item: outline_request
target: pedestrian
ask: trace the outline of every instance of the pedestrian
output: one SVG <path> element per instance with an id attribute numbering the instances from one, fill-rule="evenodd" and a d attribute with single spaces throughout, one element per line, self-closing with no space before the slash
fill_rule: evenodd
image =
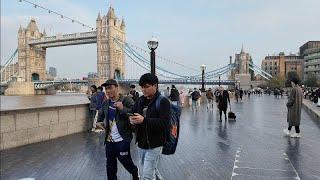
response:
<path id="1" fill-rule="evenodd" d="M 220 120 L 219 120 L 221 123 L 222 119 L 222 112 L 224 112 L 225 118 L 226 121 L 227 119 L 227 115 L 226 110 L 227 112 L 228 102 L 230 105 L 230 100 L 229 96 L 228 91 L 224 90 L 223 87 L 220 87 L 220 94 L 218 98 L 218 104 L 219 114 Z"/>
<path id="2" fill-rule="evenodd" d="M 240 93 L 238 89 L 236 87 L 235 92 L 235 97 L 238 104 L 239 98 Z"/>
<path id="3" fill-rule="evenodd" d="M 113 79 L 109 79 L 102 85 L 106 88 L 106 93 L 109 99 L 104 102 L 100 111 L 99 110 L 97 127 L 105 130 L 105 142 L 106 162 L 107 176 L 108 180 L 117 180 L 117 159 L 132 176 L 134 180 L 139 180 L 139 174 L 137 166 L 133 163 L 130 152 L 130 143 L 133 137 L 132 132 L 132 127 L 129 121 L 128 114 L 132 112 L 132 108 L 134 103 L 131 97 L 119 95 L 119 90 L 117 81 Z"/>
<path id="4" fill-rule="evenodd" d="M 139 97 L 139 93 L 136 91 L 135 86 L 136 85 L 130 85 L 130 90 L 128 94 L 128 96 L 130 96 L 133 100 L 135 103 Z"/>
<path id="5" fill-rule="evenodd" d="M 192 102 L 192 111 L 196 111 L 197 113 L 198 109 L 198 100 L 199 100 L 201 96 L 198 90 L 196 89 L 198 88 L 194 88 L 194 90 L 191 94 Z"/>
<path id="6" fill-rule="evenodd" d="M 170 94 L 170 88 L 168 86 L 167 88 L 164 92 L 164 96 L 168 98 L 169 98 Z"/>
<path id="7" fill-rule="evenodd" d="M 96 85 L 92 85 L 90 88 L 91 91 L 91 95 L 88 97 L 90 101 L 89 108 L 89 112 L 90 118 L 92 121 L 92 127 L 91 131 L 93 132 L 96 131 L 96 126 L 97 118 L 98 108 L 97 110 L 98 104 L 98 96 L 97 89 Z"/>
<path id="8" fill-rule="evenodd" d="M 288 136 L 292 137 L 297 138 L 301 137 L 300 128 L 301 113 L 302 101 L 303 95 L 302 90 L 298 83 L 300 83 L 299 82 L 298 78 L 294 77 L 289 81 L 291 81 L 292 89 L 289 95 L 287 104 L 286 105 L 288 109 L 287 118 L 288 125 L 288 129 L 284 129 L 284 133 Z M 295 126 L 295 129 L 296 133 L 291 133 L 292 126 Z"/>
<path id="9" fill-rule="evenodd" d="M 213 109 L 213 98 L 214 96 L 211 88 L 209 88 L 206 94 L 207 100 L 208 101 L 207 104 L 207 110 L 208 110 L 210 109 L 208 108 Z"/>
<path id="10" fill-rule="evenodd" d="M 239 92 L 240 98 L 241 102 L 242 101 L 243 93 L 244 93 L 242 87 Z"/>
<path id="11" fill-rule="evenodd" d="M 160 92 L 158 90 L 158 77 L 150 73 L 146 73 L 140 77 L 139 84 L 141 86 L 143 94 L 134 105 L 133 110 L 134 115 L 130 117 L 130 122 L 135 126 L 136 132 L 136 141 L 138 144 L 138 149 L 140 162 L 143 170 L 143 174 L 142 179 L 146 180 L 158 178 L 156 179 L 163 179 L 159 171 L 157 166 L 161 156 L 162 148 L 165 142 L 165 133 L 166 129 L 169 125 L 170 113 L 170 101 L 166 98 L 162 98 L 159 104 L 159 107 L 157 107 L 156 102 L 157 98 L 160 96 Z"/>
<path id="12" fill-rule="evenodd" d="M 179 95 L 180 95 L 178 90 L 176 89 L 175 85 L 172 85 L 171 87 L 171 91 L 169 97 L 169 98 L 171 101 L 171 103 L 178 106 L 179 102 Z"/>
<path id="13" fill-rule="evenodd" d="M 179 97 L 180 107 L 184 108 L 182 107 L 184 107 L 185 99 L 185 95 L 183 90 L 181 90 L 180 93 Z"/>

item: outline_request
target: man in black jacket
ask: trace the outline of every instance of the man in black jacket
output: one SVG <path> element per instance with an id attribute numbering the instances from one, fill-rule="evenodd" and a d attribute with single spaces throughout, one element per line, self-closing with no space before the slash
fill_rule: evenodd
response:
<path id="1" fill-rule="evenodd" d="M 162 179 L 162 178 L 157 168 L 157 165 L 162 151 L 162 147 L 165 142 L 165 129 L 169 126 L 170 110 L 170 101 L 166 98 L 162 98 L 157 108 L 156 101 L 159 96 L 160 96 L 160 92 L 158 90 L 158 77 L 150 73 L 146 74 L 142 75 L 139 81 L 139 85 L 141 86 L 143 94 L 134 105 L 133 110 L 134 115 L 130 117 L 130 122 L 135 126 L 136 132 L 136 138 L 138 145 L 138 149 L 140 158 L 140 162 L 143 168 L 143 179 L 155 179 L 156 175 L 158 179 Z"/>
<path id="2" fill-rule="evenodd" d="M 134 103 L 131 97 L 125 97 L 121 96 L 118 92 L 118 85 L 117 81 L 113 79 L 109 79 L 102 85 L 106 88 L 106 93 L 109 99 L 104 102 L 101 109 L 99 110 L 97 127 L 105 129 L 105 136 L 106 162 L 107 174 L 108 180 L 117 180 L 117 158 L 127 170 L 127 171 L 131 173 L 134 180 L 139 179 L 139 175 L 137 166 L 135 166 L 132 160 L 130 152 L 130 143 L 132 139 L 132 132 L 131 125 L 128 118 L 128 113 L 131 113 L 132 107 Z"/>

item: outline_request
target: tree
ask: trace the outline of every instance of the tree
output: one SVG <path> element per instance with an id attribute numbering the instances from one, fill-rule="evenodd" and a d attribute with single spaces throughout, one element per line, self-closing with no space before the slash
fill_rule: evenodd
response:
<path id="1" fill-rule="evenodd" d="M 317 87 L 318 86 L 317 82 L 317 78 L 315 74 L 311 73 L 313 74 L 308 74 L 308 75 L 305 81 L 304 80 L 304 85 L 308 87 Z"/>
<path id="2" fill-rule="evenodd" d="M 287 77 L 285 82 L 285 86 L 287 87 L 291 87 L 291 79 L 294 78 L 300 79 L 299 78 L 299 77 L 297 73 L 298 72 L 292 71 L 291 71 L 287 73 Z"/>
<path id="3" fill-rule="evenodd" d="M 283 78 L 282 78 L 278 76 L 273 76 L 272 79 L 269 80 L 269 87 L 273 89 L 276 88 L 283 88 L 285 83 Z"/>

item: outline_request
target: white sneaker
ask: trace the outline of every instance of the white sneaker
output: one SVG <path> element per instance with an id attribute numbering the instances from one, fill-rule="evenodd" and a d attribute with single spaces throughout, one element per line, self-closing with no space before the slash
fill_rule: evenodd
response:
<path id="1" fill-rule="evenodd" d="M 296 138 L 298 138 L 302 137 L 301 133 L 296 133 Z"/>
<path id="2" fill-rule="evenodd" d="M 292 138 L 297 138 L 298 134 L 296 133 L 291 133 L 290 136 Z"/>
<path id="3" fill-rule="evenodd" d="M 95 130 L 95 128 L 92 128 L 91 131 L 94 132 Z"/>
<path id="4" fill-rule="evenodd" d="M 283 129 L 283 133 L 284 131 L 285 136 L 290 136 L 290 131 L 287 129 Z"/>

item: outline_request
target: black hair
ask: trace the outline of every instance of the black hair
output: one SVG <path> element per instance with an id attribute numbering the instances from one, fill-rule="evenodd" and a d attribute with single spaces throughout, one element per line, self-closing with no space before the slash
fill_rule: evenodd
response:
<path id="1" fill-rule="evenodd" d="M 96 91 L 97 91 L 97 89 L 96 85 L 91 85 L 92 88 Z"/>
<path id="2" fill-rule="evenodd" d="M 114 79 L 108 79 L 106 82 L 101 85 L 102 86 L 106 87 L 111 85 L 115 85 L 113 86 L 118 87 L 118 82 Z"/>
<path id="3" fill-rule="evenodd" d="M 100 85 L 97 89 L 101 91 L 103 91 L 103 89 Z"/>
<path id="4" fill-rule="evenodd" d="M 130 88 L 135 88 L 135 85 L 132 84 L 131 86 L 130 84 Z"/>
<path id="5" fill-rule="evenodd" d="M 297 77 L 293 77 L 289 80 L 291 81 L 295 84 L 297 85 L 297 83 L 298 85 L 300 81 Z"/>
<path id="6" fill-rule="evenodd" d="M 140 77 L 139 84 L 141 86 L 143 86 L 147 84 L 153 85 L 158 84 L 158 79 L 156 75 L 149 73 L 147 73 L 145 74 Z"/>

